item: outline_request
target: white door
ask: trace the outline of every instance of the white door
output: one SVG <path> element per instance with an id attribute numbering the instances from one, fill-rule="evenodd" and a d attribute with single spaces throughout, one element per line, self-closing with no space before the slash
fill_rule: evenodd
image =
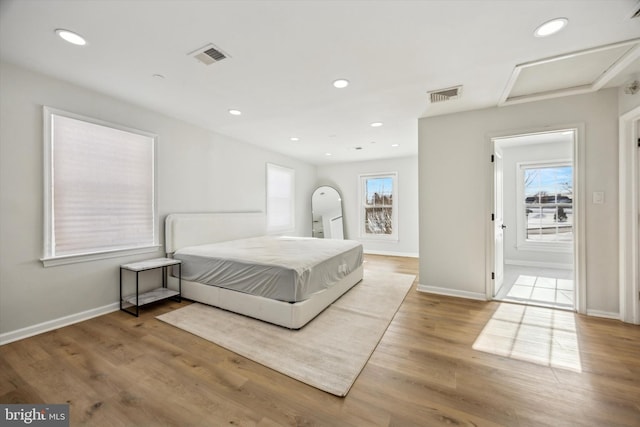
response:
<path id="1" fill-rule="evenodd" d="M 497 295 L 503 285 L 504 279 L 504 229 L 507 227 L 504 225 L 503 180 L 503 158 L 502 151 L 496 142 L 494 152 L 494 238 L 495 239 L 494 274 L 495 279 L 494 284 L 494 289 L 493 296 Z"/>

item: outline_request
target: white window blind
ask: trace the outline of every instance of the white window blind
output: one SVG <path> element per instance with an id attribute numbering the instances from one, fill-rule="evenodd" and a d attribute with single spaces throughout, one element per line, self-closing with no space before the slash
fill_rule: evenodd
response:
<path id="1" fill-rule="evenodd" d="M 294 190 L 295 170 L 271 164 L 267 164 L 267 229 L 272 232 L 279 232 L 292 231 L 295 229 L 294 216 Z"/>
<path id="2" fill-rule="evenodd" d="M 45 108 L 46 148 L 48 169 L 45 173 L 46 184 L 45 191 L 45 259 L 114 251 L 153 246 L 157 244 L 155 229 L 156 220 L 154 178 L 155 136 L 138 131 L 118 127 L 56 110 Z"/>

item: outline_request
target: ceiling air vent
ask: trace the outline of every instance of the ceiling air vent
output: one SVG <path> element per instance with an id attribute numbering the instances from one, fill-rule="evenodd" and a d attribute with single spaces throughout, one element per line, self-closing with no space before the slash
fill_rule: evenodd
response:
<path id="1" fill-rule="evenodd" d="M 218 48 L 212 44 L 209 44 L 188 54 L 202 63 L 206 65 L 210 65 L 214 63 L 222 60 L 229 57 L 229 55 L 225 54 Z"/>
<path id="2" fill-rule="evenodd" d="M 462 90 L 462 86 L 458 86 L 454 87 L 448 88 L 429 92 L 428 91 L 431 103 L 441 102 L 459 98 L 461 95 Z"/>

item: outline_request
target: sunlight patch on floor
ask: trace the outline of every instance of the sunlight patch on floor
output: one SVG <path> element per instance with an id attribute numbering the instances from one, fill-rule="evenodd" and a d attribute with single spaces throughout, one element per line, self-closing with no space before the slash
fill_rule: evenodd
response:
<path id="1" fill-rule="evenodd" d="M 572 307 L 574 301 L 573 280 L 554 278 L 556 277 L 549 277 L 526 275 L 521 274 L 517 278 L 508 292 L 502 299 L 506 300 L 523 301 L 529 301 L 546 305 L 550 305 Z"/>
<path id="2" fill-rule="evenodd" d="M 574 313 L 566 311 L 523 305 L 503 303 L 498 308 L 492 317 L 487 323 L 473 345 L 473 349 L 501 356 L 526 361 L 546 366 L 582 372 Z"/>

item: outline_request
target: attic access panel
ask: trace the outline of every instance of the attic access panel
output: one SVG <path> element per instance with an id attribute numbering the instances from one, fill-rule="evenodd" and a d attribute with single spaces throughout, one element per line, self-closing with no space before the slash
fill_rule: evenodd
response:
<path id="1" fill-rule="evenodd" d="M 640 38 L 627 41 L 522 64 L 516 66 L 500 101 L 499 105 L 505 105 L 598 91 L 636 59 L 640 57 Z"/>

